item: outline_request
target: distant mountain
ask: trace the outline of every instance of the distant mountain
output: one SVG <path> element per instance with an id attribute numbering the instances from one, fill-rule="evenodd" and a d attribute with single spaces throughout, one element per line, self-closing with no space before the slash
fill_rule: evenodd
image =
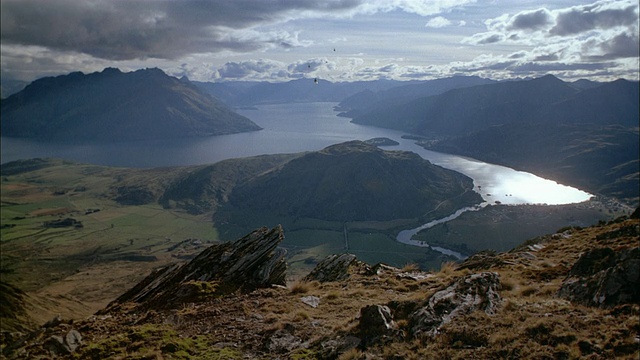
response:
<path id="1" fill-rule="evenodd" d="M 588 88 L 575 94 L 568 99 L 556 102 L 539 110 L 536 115 L 536 120 L 560 123 L 592 124 L 609 125 L 621 125 L 627 127 L 638 127 L 640 116 L 639 93 L 640 87 L 638 82 L 633 82 L 622 79 Z"/>
<path id="2" fill-rule="evenodd" d="M 551 120 L 561 123 L 590 123 L 609 125 L 638 126 L 638 82 L 620 80 L 581 90 L 550 75 L 531 80 L 515 81 L 469 87 L 451 90 L 435 96 L 423 97 L 410 102 L 395 101 L 395 105 L 373 111 L 354 118 L 353 122 L 362 124 L 396 129 L 418 134 L 454 136 L 471 133 L 492 126 L 513 123 L 537 123 Z"/>
<path id="3" fill-rule="evenodd" d="M 260 211 L 271 214 L 339 221 L 408 219 L 421 217 L 437 208 L 442 203 L 457 208 L 482 202 L 478 194 L 472 191 L 473 184 L 471 179 L 458 173 L 434 165 L 414 153 L 403 151 L 386 151 L 361 141 L 352 141 L 327 147 L 320 151 L 308 153 L 292 160 L 281 167 L 254 178 L 236 187 L 229 198 L 229 206 L 238 209 Z"/>
<path id="4" fill-rule="evenodd" d="M 424 145 L 434 150 L 463 155 L 532 172 L 594 193 L 615 196 L 637 204 L 639 187 L 638 162 L 639 155 L 638 132 L 640 115 L 639 106 L 639 82 L 620 80 L 607 83 L 582 82 L 566 83 L 549 75 L 538 79 L 506 82 L 455 89 L 435 96 L 425 97 L 407 103 L 400 103 L 356 117 L 352 122 L 401 130 L 416 134 L 444 139 L 436 144 Z"/>
<path id="5" fill-rule="evenodd" d="M 2 79 L 0 86 L 0 97 L 4 99 L 5 98 L 22 90 L 30 83 L 25 81 L 6 79 Z"/>
<path id="6" fill-rule="evenodd" d="M 584 90 L 600 86 L 602 84 L 599 82 L 597 82 L 584 79 L 579 79 L 579 80 L 572 82 L 570 85 L 579 90 Z"/>
<path id="7" fill-rule="evenodd" d="M 338 102 L 357 93 L 367 90 L 378 91 L 401 85 L 418 83 L 410 82 L 387 80 L 348 82 L 332 82 L 321 79 L 316 83 L 314 78 L 304 78 L 281 83 L 259 82 L 227 82 L 221 83 L 195 82 L 201 89 L 231 106 L 238 107 L 265 104 L 270 104 L 304 102 Z"/>
<path id="8" fill-rule="evenodd" d="M 378 109 L 353 119 L 355 123 L 396 129 L 419 134 L 429 135 L 435 133 L 442 135 L 455 135 L 473 132 L 491 126 L 514 122 L 525 122 L 534 120 L 537 113 L 546 106 L 561 100 L 567 99 L 579 91 L 558 79 L 550 75 L 532 80 L 506 82 L 455 89 L 443 93 L 439 95 L 420 98 L 411 102 L 398 104 L 382 110 Z"/>
<path id="9" fill-rule="evenodd" d="M 258 126 L 250 120 L 234 112 L 224 104 L 200 90 L 188 81 L 170 77 L 157 68 L 124 73 L 117 69 L 109 68 L 101 72 L 86 75 L 78 72 L 62 76 L 44 78 L 34 81 L 23 90 L 1 101 L 2 118 L 1 127 L 3 136 L 34 138 L 42 140 L 115 141 L 121 140 L 164 139 L 181 137 L 218 135 L 259 130 Z"/>
<path id="10" fill-rule="evenodd" d="M 412 83 L 391 88 L 387 90 L 383 90 L 375 92 L 369 89 L 349 97 L 341 101 L 337 108 L 344 112 L 340 115 L 353 118 L 363 114 L 377 112 L 389 107 L 407 103 L 413 100 L 420 98 L 437 95 L 453 89 L 497 83 L 496 81 L 473 76 L 468 77 L 462 76 L 453 77 Z"/>

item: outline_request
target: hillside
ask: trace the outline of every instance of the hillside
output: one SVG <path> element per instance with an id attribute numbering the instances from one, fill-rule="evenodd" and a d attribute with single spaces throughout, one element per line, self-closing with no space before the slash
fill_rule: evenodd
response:
<path id="1" fill-rule="evenodd" d="M 640 147 L 638 129 L 626 128 L 618 126 L 597 126 L 570 124 L 566 125 L 550 122 L 535 124 L 507 124 L 493 127 L 468 135 L 424 145 L 432 150 L 469 156 L 486 162 L 503 165 L 529 172 L 593 193 L 618 198 L 636 206 L 640 198 L 640 167 L 638 151 Z"/>
<path id="2" fill-rule="evenodd" d="M 640 298 L 638 290 L 640 214 L 637 209 L 633 216 L 586 228 L 569 228 L 530 240 L 510 251 L 502 253 L 484 252 L 457 264 L 451 263 L 438 272 L 423 272 L 410 265 L 402 269 L 380 264 L 367 264 L 348 254 L 329 256 L 300 281 L 281 286 L 283 266 L 277 245 L 285 236 L 281 227 L 258 229 L 234 242 L 210 247 L 193 260 L 158 269 L 94 316 L 74 321 L 57 317 L 30 334 L 6 334 L 3 338 L 3 355 L 10 359 L 55 356 L 62 358 L 128 358 L 223 359 L 263 358 L 314 359 L 398 358 L 406 359 L 445 358 L 451 359 L 548 358 L 638 359 L 638 349 Z M 164 301 L 169 290 L 173 295 Z"/>
<path id="3" fill-rule="evenodd" d="M 193 84 L 168 76 L 158 69 L 148 69 L 125 73 L 111 67 L 99 73 L 85 74 L 78 72 L 67 75 L 43 78 L 35 81 L 19 92 L 3 100 L 1 104 L 2 117 L 1 128 L 2 136 L 31 138 L 50 141 L 110 141 L 176 138 L 180 137 L 217 135 L 259 130 L 258 126 L 250 120 L 234 112 L 221 102 L 202 92 Z"/>
<path id="4" fill-rule="evenodd" d="M 479 195 L 471 191 L 473 187 L 472 180 L 461 174 L 433 165 L 414 153 L 398 151 L 386 151 L 360 141 L 353 141 L 327 147 L 320 151 L 309 153 L 292 160 L 280 168 L 250 180 L 235 188 L 229 199 L 229 205 L 235 209 L 252 210 L 298 218 L 312 218 L 335 221 L 384 220 L 419 218 L 438 207 L 440 203 L 447 201 L 450 209 L 470 206 L 481 202 Z"/>

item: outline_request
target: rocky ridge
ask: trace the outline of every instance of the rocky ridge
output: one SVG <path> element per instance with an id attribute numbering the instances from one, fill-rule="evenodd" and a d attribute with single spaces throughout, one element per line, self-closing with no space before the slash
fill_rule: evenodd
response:
<path id="1" fill-rule="evenodd" d="M 184 264 L 174 264 L 156 270 L 137 285 L 110 304 L 102 313 L 113 311 L 120 305 L 130 302 L 136 303 L 146 308 L 169 308 L 206 298 L 220 296 L 238 291 L 247 292 L 273 285 L 285 285 L 286 265 L 285 259 L 286 249 L 276 247 L 284 238 L 283 228 L 279 226 L 271 229 L 265 227 L 256 230 L 236 241 L 207 248 L 192 260 Z"/>
<path id="2" fill-rule="evenodd" d="M 410 266 L 400 269 L 382 264 L 370 266 L 347 254 L 328 257 L 309 276 L 287 287 L 273 283 L 283 284 L 284 274 L 278 254 L 277 245 L 282 236 L 282 228 L 257 230 L 232 244 L 214 245 L 188 263 L 157 271 L 105 310 L 87 319 L 77 322 L 58 320 L 3 347 L 3 356 L 9 358 L 45 358 L 49 356 L 91 358 L 269 358 L 273 359 L 398 358 L 591 358 L 638 358 L 640 300 L 634 287 L 627 286 L 638 283 L 640 224 L 637 213 L 630 218 L 626 217 L 587 228 L 565 228 L 556 233 L 533 239 L 506 253 L 483 252 L 459 264 L 447 264 L 439 273 L 427 273 Z M 228 290 L 197 297 L 184 297 L 179 287 L 195 280 Z M 595 286 L 575 286 L 576 279 Z M 605 299 L 596 304 L 583 299 Z M 257 245 L 269 244 L 269 251 Z M 236 276 L 247 276 L 240 282 Z"/>

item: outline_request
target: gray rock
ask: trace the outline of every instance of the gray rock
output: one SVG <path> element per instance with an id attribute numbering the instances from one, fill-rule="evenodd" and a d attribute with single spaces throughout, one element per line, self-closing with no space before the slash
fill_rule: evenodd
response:
<path id="1" fill-rule="evenodd" d="M 388 306 L 380 305 L 370 305 L 361 309 L 360 314 L 360 318 L 358 326 L 358 332 L 362 340 L 364 347 L 374 343 L 379 343 L 394 339 L 401 339 L 403 335 L 394 320 L 391 311 Z"/>
<path id="2" fill-rule="evenodd" d="M 82 345 L 82 337 L 80 333 L 76 330 L 73 329 L 69 331 L 65 337 L 65 344 L 70 352 L 74 352 L 77 348 L 78 346 Z"/>
<path id="3" fill-rule="evenodd" d="M 558 296 L 579 304 L 604 308 L 610 308 L 621 304 L 640 303 L 640 255 L 640 248 L 635 248 L 616 251 L 609 248 L 594 249 L 582 255 L 573 266 L 558 292 Z"/>
<path id="4" fill-rule="evenodd" d="M 67 355 L 71 353 L 64 342 L 64 339 L 59 336 L 53 335 L 43 342 L 43 348 L 48 351 L 55 356 Z"/>
<path id="5" fill-rule="evenodd" d="M 274 330 L 264 335 L 264 340 L 265 350 L 272 354 L 278 354 L 288 353 L 295 349 L 308 346 L 307 344 L 303 344 L 302 339 L 295 335 L 295 327 L 291 324 L 286 324 L 283 328 Z"/>
<path id="6" fill-rule="evenodd" d="M 312 307 L 312 308 L 316 308 L 319 304 L 321 299 L 315 296 L 306 296 L 301 298 L 301 301 L 306 304 Z"/>
<path id="7" fill-rule="evenodd" d="M 82 343 L 82 337 L 80 333 L 76 330 L 73 329 L 68 332 L 64 338 L 60 336 L 53 335 L 43 342 L 43 348 L 51 353 L 52 355 L 57 356 L 68 355 L 74 352 Z"/>
<path id="8" fill-rule="evenodd" d="M 285 281 L 287 265 L 285 260 L 286 250 L 277 247 L 284 238 L 282 226 L 271 229 L 264 227 L 256 230 L 236 241 L 212 246 L 204 250 L 188 263 L 171 265 L 155 271 L 108 306 L 102 313 L 106 313 L 112 308 L 126 302 L 136 302 L 151 308 L 161 308 L 174 307 L 182 303 L 196 301 L 204 297 L 224 295 L 239 290 L 246 292 L 275 285 L 286 285 Z"/>
<path id="9" fill-rule="evenodd" d="M 333 254 L 328 256 L 317 265 L 304 279 L 306 281 L 312 281 L 329 282 L 340 281 L 349 278 L 349 267 L 356 261 L 356 256 L 352 254 L 345 254 Z"/>
<path id="10" fill-rule="evenodd" d="M 343 337 L 339 337 L 327 340 L 320 343 L 320 349 L 319 351 L 321 359 L 335 359 L 339 357 L 339 355 L 352 349 L 358 347 L 361 343 L 361 339 L 357 337 L 353 336 L 347 336 Z"/>
<path id="11" fill-rule="evenodd" d="M 499 274 L 491 272 L 485 272 L 477 274 L 467 275 L 455 281 L 445 289 L 435 293 L 427 300 L 426 305 L 411 314 L 408 322 L 412 337 L 432 337 L 438 334 L 440 327 L 448 323 L 457 316 L 467 314 L 477 310 L 481 310 L 490 315 L 495 314 L 501 302 L 498 290 L 500 286 Z"/>

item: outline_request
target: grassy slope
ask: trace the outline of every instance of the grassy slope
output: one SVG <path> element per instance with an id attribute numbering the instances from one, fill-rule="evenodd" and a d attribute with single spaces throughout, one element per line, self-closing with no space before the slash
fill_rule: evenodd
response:
<path id="1" fill-rule="evenodd" d="M 501 358 L 564 359 L 588 358 L 599 359 L 638 359 L 637 337 L 639 308 L 637 304 L 624 305 L 613 309 L 602 309 L 576 305 L 555 295 L 570 269 L 583 252 L 593 248 L 608 247 L 619 249 L 637 246 L 637 235 L 619 229 L 638 229 L 639 219 L 628 219 L 583 229 L 572 229 L 530 240 L 528 245 L 539 244 L 535 249 L 526 244 L 507 253 L 502 253 L 475 270 L 450 264 L 420 280 L 398 277 L 391 270 L 368 276 L 360 267 L 353 268 L 351 277 L 344 281 L 324 283 L 291 283 L 288 288 L 263 289 L 247 294 L 236 294 L 197 303 L 190 303 L 172 311 L 121 312 L 60 325 L 34 340 L 20 355 L 43 355 L 41 343 L 49 334 L 63 334 L 72 328 L 81 329 L 85 343 L 75 355 L 81 358 L 134 358 L 219 359 L 266 358 L 317 359 L 328 339 L 353 335 L 361 308 L 374 304 L 393 304 L 395 321 L 401 331 L 407 330 L 408 323 L 401 311 L 402 305 L 423 301 L 461 276 L 485 270 L 496 272 L 500 275 L 502 304 L 495 315 L 490 316 L 481 311 L 461 315 L 442 327 L 438 336 L 432 339 L 391 340 L 381 345 L 346 351 L 339 359 L 376 359 L 380 358 L 425 359 L 497 359 Z M 291 334 L 286 343 L 291 345 L 291 350 L 270 351 L 267 346 L 274 339 L 282 338 L 284 334 Z M 317 296 L 321 301 L 316 309 L 301 303 L 301 296 Z"/>
<path id="2" fill-rule="evenodd" d="M 190 215 L 183 192 L 173 191 L 165 209 L 157 203 L 166 188 L 177 190 L 184 179 L 205 174 L 213 188 L 224 189 L 221 194 L 227 194 L 235 181 L 265 170 L 255 158 L 213 165 L 215 172 L 208 166 L 155 169 L 124 169 L 70 163 L 59 160 L 25 162 L 2 167 L 2 196 L 0 241 L 2 267 L 16 271 L 2 274 L 2 279 L 28 292 L 29 313 L 40 323 L 59 313 L 67 317 L 78 318 L 91 314 L 137 282 L 154 268 L 173 261 L 180 261 L 203 248 L 186 239 L 201 239 L 204 244 L 235 239 L 260 226 L 284 225 L 286 238 L 282 245 L 289 250 L 290 277 L 294 279 L 306 274 L 317 262 L 328 254 L 349 251 L 369 263 L 384 262 L 397 266 L 415 262 L 425 269 L 438 269 L 443 261 L 450 260 L 439 253 L 394 242 L 397 230 L 414 227 L 416 220 L 341 222 L 304 218 L 295 219 L 241 211 L 224 218 L 214 217 L 215 225 L 211 222 L 212 211 Z M 115 201 L 121 188 L 144 188 L 155 201 L 138 205 L 123 205 Z M 82 223 L 83 227 L 45 228 L 42 223 L 70 217 Z M 216 197 L 201 196 L 200 203 L 210 201 L 205 208 L 216 209 Z M 273 166 L 289 157 L 274 157 Z"/>
<path id="3" fill-rule="evenodd" d="M 186 168 L 147 170 L 123 169 L 74 164 L 53 160 L 45 167 L 32 172 L 3 176 L 1 186 L 2 194 L 1 219 L 3 227 L 1 231 L 2 267 L 14 270 L 12 274 L 3 274 L 3 278 L 28 292 L 33 298 L 33 313 L 41 322 L 52 315 L 47 309 L 74 317 L 91 313 L 137 281 L 154 267 L 175 260 L 172 255 L 180 255 L 183 250 L 192 252 L 197 249 L 178 249 L 167 253 L 167 248 L 180 241 L 190 238 L 201 239 L 205 242 L 216 242 L 218 236 L 209 219 L 180 212 L 166 210 L 156 204 L 124 206 L 112 200 L 113 185 L 145 183 L 151 188 L 161 187 L 166 180 L 185 172 Z M 71 217 L 82 223 L 83 227 L 45 228 L 42 223 Z M 99 210 L 88 214 L 88 209 Z"/>

